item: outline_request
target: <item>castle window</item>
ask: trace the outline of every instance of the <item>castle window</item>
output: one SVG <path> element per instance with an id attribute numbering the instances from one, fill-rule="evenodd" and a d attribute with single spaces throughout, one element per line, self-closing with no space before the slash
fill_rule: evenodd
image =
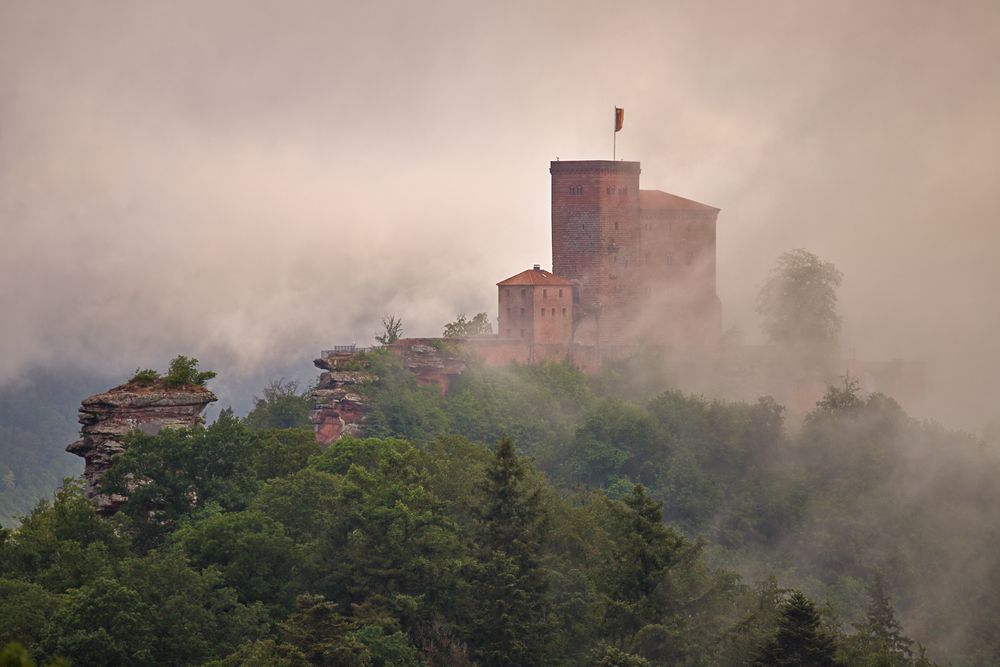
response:
<path id="1" fill-rule="evenodd" d="M 565 318 L 567 314 L 567 310 L 566 308 L 562 308 L 562 317 L 564 317 Z"/>
<path id="2" fill-rule="evenodd" d="M 541 318 L 542 317 L 544 317 L 545 313 L 545 308 L 541 308 L 540 311 Z"/>
<path id="3" fill-rule="evenodd" d="M 569 195 L 583 195 L 583 185 L 569 185 Z"/>
<path id="4" fill-rule="evenodd" d="M 563 290 L 559 288 L 558 293 L 559 298 L 562 298 L 563 296 Z"/>
<path id="5" fill-rule="evenodd" d="M 543 289 L 543 298 L 547 298 L 547 289 Z"/>
<path id="6" fill-rule="evenodd" d="M 524 307 L 520 308 L 520 315 L 523 319 L 525 313 L 525 309 L 523 308 Z"/>
<path id="7" fill-rule="evenodd" d="M 521 290 L 521 295 L 523 298 L 526 294 L 526 290 L 527 289 L 523 288 Z"/>
<path id="8" fill-rule="evenodd" d="M 617 221 L 614 222 L 614 227 L 615 231 L 618 231 L 619 227 L 619 222 Z"/>
<path id="9" fill-rule="evenodd" d="M 668 265 L 672 265 L 673 263 L 673 255 L 668 254 L 666 257 L 666 264 Z"/>
<path id="10" fill-rule="evenodd" d="M 555 316 L 555 308 L 551 308 L 551 316 Z"/>

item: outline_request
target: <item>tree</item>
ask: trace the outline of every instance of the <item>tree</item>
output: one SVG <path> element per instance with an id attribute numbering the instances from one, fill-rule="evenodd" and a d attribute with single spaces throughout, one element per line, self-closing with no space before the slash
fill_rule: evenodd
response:
<path id="1" fill-rule="evenodd" d="M 258 484 L 254 466 L 254 435 L 229 412 L 223 412 L 217 421 L 207 428 L 165 429 L 154 435 L 134 432 L 129 436 L 128 447 L 115 461 L 111 469 L 101 482 L 103 492 L 125 495 L 128 499 L 118 512 L 132 518 L 139 545 L 147 548 L 156 544 L 176 520 L 200 507 L 214 504 L 225 510 L 240 510 L 245 508 Z"/>
<path id="2" fill-rule="evenodd" d="M 460 314 L 456 321 L 446 324 L 443 333 L 443 337 L 450 338 L 488 336 L 493 334 L 492 325 L 485 311 L 477 314 L 470 319 L 467 319 L 464 313 Z"/>
<path id="3" fill-rule="evenodd" d="M 498 443 L 486 472 L 483 503 L 479 519 L 478 541 L 480 551 L 477 578 L 478 601 L 473 620 L 474 649 L 482 667 L 523 666 L 550 664 L 546 651 L 551 639 L 552 630 L 544 600 L 546 581 L 540 563 L 542 544 L 546 534 L 547 519 L 541 503 L 540 489 L 530 487 L 526 478 L 527 466 L 519 459 L 509 438 L 504 438 Z"/>
<path id="4" fill-rule="evenodd" d="M 867 588 L 868 600 L 865 623 L 857 625 L 861 645 L 867 655 L 876 655 L 884 659 L 887 664 L 909 664 L 913 653 L 912 649 L 913 641 L 904 635 L 901 625 L 896 618 L 883 578 L 880 573 L 876 573 Z"/>
<path id="5" fill-rule="evenodd" d="M 758 294 L 757 311 L 764 319 L 764 329 L 771 341 L 800 355 L 828 357 L 837 351 L 841 320 L 837 312 L 837 298 L 836 289 L 841 283 L 843 275 L 832 263 L 823 261 L 816 255 L 803 249 L 795 249 L 782 254 Z"/>
<path id="6" fill-rule="evenodd" d="M 249 412 L 244 420 L 245 424 L 254 430 L 300 428 L 311 429 L 312 425 L 308 418 L 312 407 L 307 391 L 300 393 L 298 383 L 294 381 L 286 381 L 282 378 L 271 382 L 263 390 L 263 398 L 255 396 L 253 409 Z"/>
<path id="7" fill-rule="evenodd" d="M 813 603 L 799 591 L 793 591 L 783 606 L 776 633 L 763 648 L 755 664 L 761 667 L 834 667 L 838 664 L 835 658 L 835 648 L 833 640 L 820 630 L 820 618 Z"/>
<path id="8" fill-rule="evenodd" d="M 381 333 L 376 333 L 375 340 L 382 345 L 390 345 L 396 342 L 401 337 L 402 329 L 402 320 L 394 315 L 388 315 L 382 318 L 383 330 Z"/>
<path id="9" fill-rule="evenodd" d="M 207 381 L 217 376 L 214 371 L 198 371 L 197 367 L 199 362 L 196 358 L 179 355 L 170 362 L 167 373 L 163 378 L 166 385 L 170 387 L 191 386 L 205 386 Z"/>

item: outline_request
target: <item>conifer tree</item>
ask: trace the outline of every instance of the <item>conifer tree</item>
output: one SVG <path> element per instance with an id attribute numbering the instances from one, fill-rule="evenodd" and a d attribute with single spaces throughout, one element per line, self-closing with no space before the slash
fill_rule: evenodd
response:
<path id="1" fill-rule="evenodd" d="M 497 444 L 493 458 L 486 471 L 483 503 L 479 519 L 479 566 L 476 574 L 478 599 L 473 620 L 473 636 L 479 664 L 485 667 L 512 665 L 524 666 L 548 664 L 546 648 L 552 631 L 544 599 L 546 582 L 539 560 L 547 523 L 539 489 L 530 488 L 526 479 L 526 466 L 518 457 L 509 438 L 504 438 Z"/>
<path id="2" fill-rule="evenodd" d="M 901 625 L 896 618 L 881 574 L 877 572 L 867 588 L 868 600 L 865 623 L 856 627 L 861 635 L 868 651 L 882 654 L 891 659 L 901 658 L 909 661 L 912 657 L 912 647 L 913 641 L 904 635 Z"/>
<path id="3" fill-rule="evenodd" d="M 794 591 L 783 606 L 776 634 L 764 647 L 756 662 L 757 667 L 834 667 L 838 665 L 835 656 L 834 641 L 820 630 L 820 618 L 813 603 L 799 591 Z"/>

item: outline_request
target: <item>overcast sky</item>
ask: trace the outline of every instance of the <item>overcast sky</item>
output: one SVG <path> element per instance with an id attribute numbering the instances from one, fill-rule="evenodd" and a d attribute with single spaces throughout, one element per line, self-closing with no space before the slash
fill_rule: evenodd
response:
<path id="1" fill-rule="evenodd" d="M 496 311 L 494 283 L 535 263 L 550 265 L 548 160 L 610 158 L 612 107 L 627 109 L 617 156 L 642 162 L 642 187 L 661 189 L 719 207 L 719 287 L 725 324 L 759 335 L 752 298 L 779 253 L 804 246 L 846 273 L 841 295 L 846 347 L 862 358 L 907 358 L 928 362 L 935 416 L 974 430 L 997 414 L 1000 385 L 1000 4 L 994 1 L 530 2 L 36 2 L 0 1 L 0 381 L 15 377 L 31 364 L 80 362 L 117 368 L 164 364 L 177 351 L 223 360 L 234 373 L 294 358 L 308 364 L 321 346 L 370 340 L 383 313 L 401 315 L 408 335 L 434 335 L 459 312 Z"/>

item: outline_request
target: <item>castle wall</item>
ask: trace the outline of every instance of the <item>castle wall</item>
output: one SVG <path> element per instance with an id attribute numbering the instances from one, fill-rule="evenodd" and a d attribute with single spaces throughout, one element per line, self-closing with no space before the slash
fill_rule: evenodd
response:
<path id="1" fill-rule="evenodd" d="M 572 337 L 573 299 L 572 288 L 568 287 L 546 286 L 536 286 L 532 288 L 534 308 L 532 312 L 534 321 L 532 327 L 533 335 L 531 339 L 536 346 L 541 345 L 561 344 L 564 348 Z"/>

